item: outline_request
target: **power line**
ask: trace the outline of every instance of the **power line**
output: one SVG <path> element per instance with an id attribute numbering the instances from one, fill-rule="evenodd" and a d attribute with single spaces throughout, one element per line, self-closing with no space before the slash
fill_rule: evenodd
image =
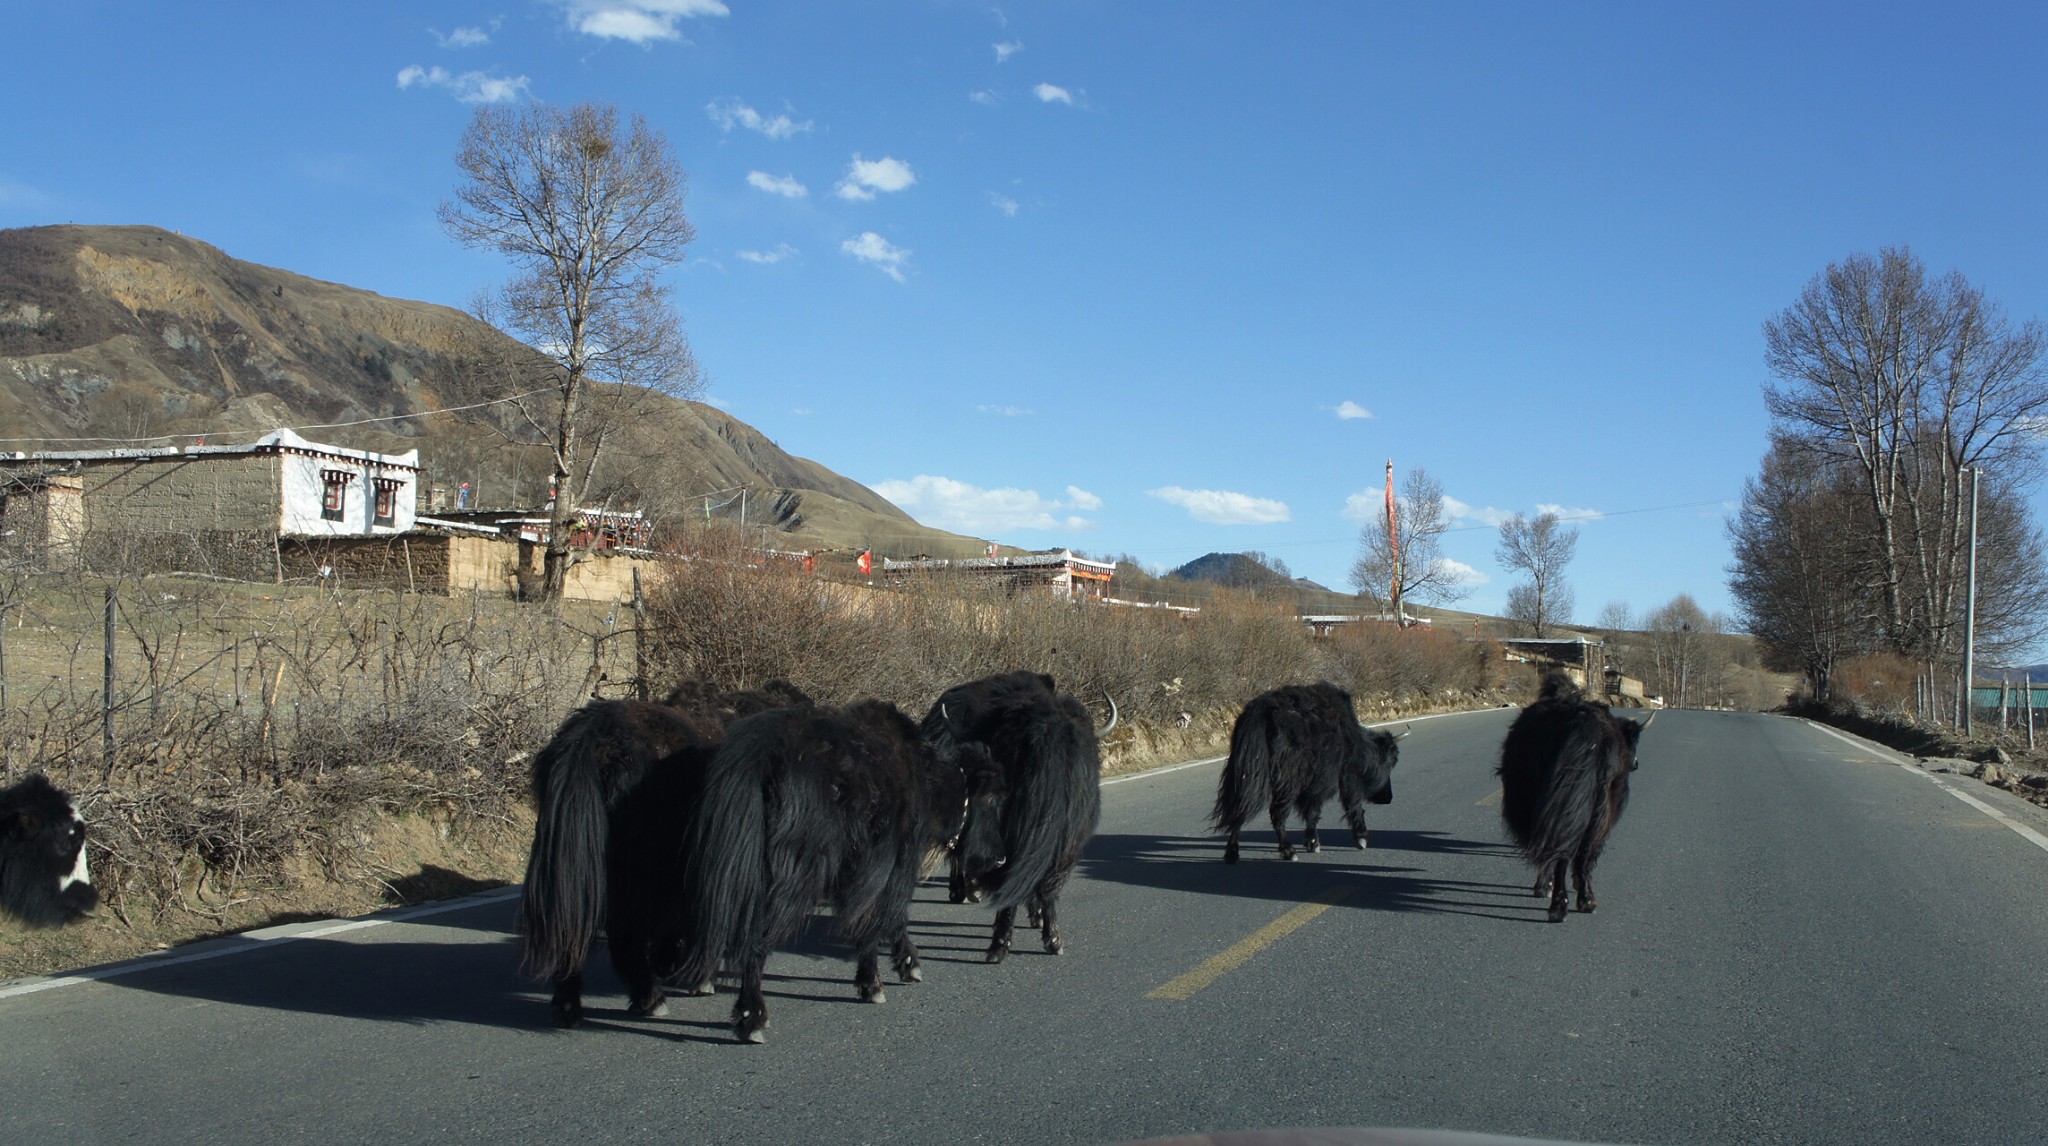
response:
<path id="1" fill-rule="evenodd" d="M 438 414 L 459 412 L 518 401 L 535 395 L 552 391 L 555 387 L 544 387 L 515 395 L 467 405 L 333 423 L 284 427 L 295 432 L 341 428 L 425 417 Z M 265 432 L 246 428 L 224 430 L 167 434 L 133 438 L 95 437 L 65 438 L 0 438 L 0 444 L 31 443 L 54 444 L 106 443 L 129 445 L 178 439 L 199 439 Z"/>

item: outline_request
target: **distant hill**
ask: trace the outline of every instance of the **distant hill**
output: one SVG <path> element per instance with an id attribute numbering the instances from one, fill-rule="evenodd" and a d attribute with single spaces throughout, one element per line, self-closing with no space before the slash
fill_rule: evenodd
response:
<path id="1" fill-rule="evenodd" d="M 1208 583 L 1225 587 L 1252 589 L 1285 587 L 1316 592 L 1331 592 L 1325 586 L 1304 578 L 1296 578 L 1269 565 L 1262 554 L 1211 552 L 1166 574 L 1166 579 Z"/>
<path id="2" fill-rule="evenodd" d="M 149 226 L 50 226 L 0 230 L 0 425 L 8 428 L 5 450 L 94 449 L 158 435 L 206 433 L 218 444 L 283 426 L 320 442 L 391 452 L 420 448 L 427 486 L 471 483 L 482 506 L 531 506 L 546 498 L 546 455 L 537 447 L 515 445 L 475 416 L 421 413 L 458 405 L 483 356 L 538 358 L 534 352 L 460 310 L 394 298 L 236 259 L 201 241 Z M 642 507 L 677 521 L 703 520 L 710 491 L 745 485 L 747 523 L 783 535 L 773 544 L 790 548 L 875 546 L 888 554 L 974 555 L 987 541 L 924 527 L 874 491 L 781 449 L 750 426 L 708 405 L 665 400 L 658 433 L 647 429 L 621 442 L 622 488 Z M 312 427 L 417 414 L 348 428 Z M 736 518 L 739 502 L 715 510 Z"/>

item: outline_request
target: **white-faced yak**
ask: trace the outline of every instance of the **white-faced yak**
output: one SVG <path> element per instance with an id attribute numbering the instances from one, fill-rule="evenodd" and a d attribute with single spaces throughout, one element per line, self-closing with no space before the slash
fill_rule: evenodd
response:
<path id="1" fill-rule="evenodd" d="M 1538 699 L 1518 715 L 1505 738 L 1497 771 L 1502 787 L 1502 815 L 1514 843 L 1537 872 L 1533 893 L 1539 896 L 1550 890 L 1549 922 L 1562 922 L 1566 915 L 1566 867 L 1568 861 L 1576 884 L 1578 910 L 1591 913 L 1597 906 L 1589 875 L 1626 803 L 1642 724 L 1614 716 L 1607 706 L 1584 698 L 1575 684 L 1561 672 L 1546 675 Z"/>
<path id="2" fill-rule="evenodd" d="M 913 722 L 887 701 L 869 700 L 845 708 L 805 707 L 768 711 L 735 722 L 709 763 L 703 794 L 687 838 L 689 925 L 680 976 L 684 982 L 706 982 L 721 966 L 739 976 L 739 994 L 732 1014 L 736 1034 L 744 1041 L 761 1043 L 768 1020 L 761 980 L 770 950 L 793 936 L 820 902 L 832 907 L 837 930 L 857 954 L 855 985 L 861 1000 L 885 1002 L 877 953 L 889 944 L 895 970 L 905 982 L 922 978 L 917 952 L 907 930 L 910 902 L 927 854 L 943 846 L 960 828 L 965 789 L 961 766 L 926 742 Z"/>
<path id="3" fill-rule="evenodd" d="M 86 850 L 86 826 L 70 797 L 42 774 L 35 774 L 0 791 L 0 911 L 32 927 L 58 926 L 92 914 L 99 897 L 90 880 Z"/>
<path id="4" fill-rule="evenodd" d="M 1321 849 L 1316 827 L 1325 802 L 1338 795 L 1357 848 L 1369 846 L 1363 805 L 1392 802 L 1391 771 L 1398 761 L 1397 736 L 1360 725 L 1351 696 L 1330 682 L 1276 688 L 1249 701 L 1234 725 L 1230 749 L 1211 817 L 1212 826 L 1228 831 L 1224 861 L 1238 863 L 1242 828 L 1263 808 L 1268 810 L 1283 860 L 1296 858 L 1285 824 L 1291 806 L 1304 822 L 1305 849 L 1313 853 Z"/>
<path id="5" fill-rule="evenodd" d="M 1010 950 L 1017 907 L 1027 904 L 1047 952 L 1059 955 L 1065 948 L 1057 917 L 1057 898 L 1101 816 L 1099 740 L 1117 722 L 1113 699 L 1109 724 L 1099 731 L 1077 699 L 1058 694 L 1051 676 L 1020 670 L 963 683 L 943 693 L 924 719 L 922 733 L 938 747 L 991 762 L 980 783 L 970 783 L 965 824 L 953 854 L 950 896 L 955 903 L 984 896 L 997 913 L 986 961 L 1001 963 Z"/>

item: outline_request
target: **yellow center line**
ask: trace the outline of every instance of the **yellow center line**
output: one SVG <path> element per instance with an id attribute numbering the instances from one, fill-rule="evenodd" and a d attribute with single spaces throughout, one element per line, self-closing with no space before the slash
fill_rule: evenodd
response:
<path id="1" fill-rule="evenodd" d="M 1501 800 L 1503 793 L 1502 789 L 1496 788 L 1492 793 L 1475 802 L 1478 805 L 1486 805 L 1495 803 Z"/>
<path id="2" fill-rule="evenodd" d="M 1303 926 L 1349 895 L 1351 887 L 1334 885 L 1315 900 L 1298 906 L 1189 972 L 1176 978 L 1147 994 L 1146 998 L 1185 1001 L 1226 974 L 1240 967 L 1265 948 Z"/>

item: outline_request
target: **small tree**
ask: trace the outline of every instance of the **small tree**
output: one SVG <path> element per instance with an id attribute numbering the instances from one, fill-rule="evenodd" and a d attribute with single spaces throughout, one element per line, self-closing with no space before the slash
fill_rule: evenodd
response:
<path id="1" fill-rule="evenodd" d="M 547 362 L 544 380 L 515 376 L 499 378 L 500 397 L 550 455 L 552 498 L 541 595 L 559 599 L 572 555 L 571 531 L 611 434 L 656 395 L 690 397 L 700 386 L 694 360 L 661 272 L 680 262 L 694 232 L 683 212 L 685 178 L 666 141 L 637 115 L 623 131 L 615 108 L 583 104 L 567 110 L 545 105 L 479 109 L 463 137 L 457 160 L 463 179 L 439 213 L 443 226 L 464 245 L 498 251 L 518 268 L 514 278 L 478 307 L 480 316 L 538 350 Z"/>
<path id="2" fill-rule="evenodd" d="M 1573 557 L 1579 530 L 1562 526 L 1556 512 L 1546 512 L 1531 520 L 1518 513 L 1501 524 L 1496 559 L 1507 569 L 1524 573 L 1528 580 L 1510 589 L 1507 600 L 1507 616 L 1525 625 L 1534 637 L 1542 638 L 1548 630 L 1569 620 L 1574 604 L 1571 590 L 1562 573 Z"/>
<path id="3" fill-rule="evenodd" d="M 1408 472 L 1394 507 L 1394 527 L 1399 539 L 1400 599 L 1414 598 L 1440 607 L 1469 597 L 1473 587 L 1461 576 L 1461 570 L 1442 556 L 1439 540 L 1451 522 L 1441 484 L 1419 467 Z M 1385 508 L 1361 529 L 1358 555 L 1351 569 L 1351 581 L 1360 594 L 1375 602 L 1389 602 L 1393 592 L 1396 563 L 1389 532 Z"/>
<path id="4" fill-rule="evenodd" d="M 1722 632 L 1726 625 L 1721 615 L 1705 613 L 1689 595 L 1681 594 L 1645 618 L 1653 684 L 1665 695 L 1672 707 L 1693 707 L 1720 693 L 1727 668 L 1724 658 L 1716 654 L 1709 635 Z"/>

